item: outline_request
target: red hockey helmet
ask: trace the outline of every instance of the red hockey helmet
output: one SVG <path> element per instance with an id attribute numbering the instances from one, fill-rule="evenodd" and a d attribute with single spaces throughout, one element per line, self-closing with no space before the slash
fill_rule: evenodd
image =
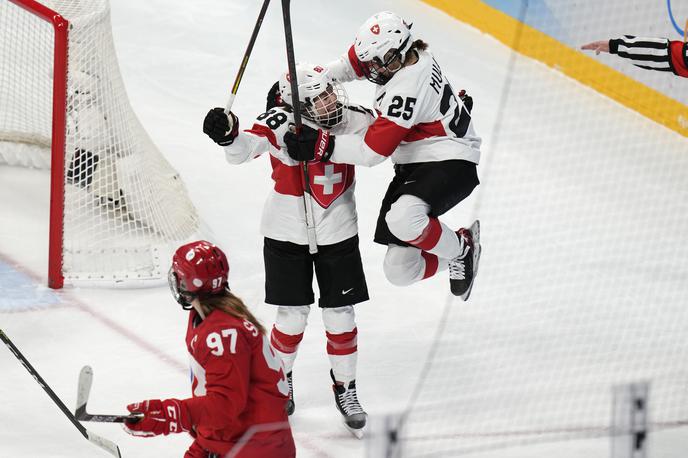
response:
<path id="1" fill-rule="evenodd" d="M 172 258 L 172 264 L 168 277 L 170 288 L 176 300 L 185 309 L 190 309 L 192 300 L 197 297 L 205 297 L 221 293 L 228 288 L 228 281 L 229 265 L 226 255 L 216 246 L 206 241 L 196 241 L 184 245 L 178 248 Z"/>

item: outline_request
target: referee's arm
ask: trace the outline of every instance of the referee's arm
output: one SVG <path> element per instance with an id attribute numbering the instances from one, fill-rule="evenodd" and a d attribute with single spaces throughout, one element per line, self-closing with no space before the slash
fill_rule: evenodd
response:
<path id="1" fill-rule="evenodd" d="M 672 72 L 677 75 L 688 78 L 688 44 L 680 41 L 671 41 L 666 38 L 659 38 L 637 37 L 628 34 L 618 38 L 610 39 L 608 52 L 629 60 L 636 66 L 649 70 Z"/>

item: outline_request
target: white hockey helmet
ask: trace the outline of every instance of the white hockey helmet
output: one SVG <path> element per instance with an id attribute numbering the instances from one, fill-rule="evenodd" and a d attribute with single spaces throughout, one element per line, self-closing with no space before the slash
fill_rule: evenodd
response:
<path id="1" fill-rule="evenodd" d="M 343 119 L 343 107 L 349 102 L 346 92 L 340 83 L 332 79 L 327 70 L 320 66 L 308 63 L 299 63 L 295 65 L 298 85 L 298 94 L 303 116 L 324 128 L 332 128 L 342 123 Z M 291 80 L 289 70 L 280 76 L 279 85 L 280 95 L 284 103 L 293 107 Z"/>
<path id="2" fill-rule="evenodd" d="M 362 69 L 366 77 L 371 81 L 378 84 L 385 84 L 403 65 L 407 51 L 412 47 L 413 39 L 410 30 L 411 26 L 406 23 L 402 18 L 393 12 L 385 11 L 376 14 L 369 18 L 360 28 L 357 33 L 354 45 L 354 51 L 362 64 Z"/>

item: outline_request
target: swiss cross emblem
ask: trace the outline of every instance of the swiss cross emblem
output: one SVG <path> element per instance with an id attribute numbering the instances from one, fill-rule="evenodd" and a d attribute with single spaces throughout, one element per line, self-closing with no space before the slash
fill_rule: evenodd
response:
<path id="1" fill-rule="evenodd" d="M 314 68 L 314 72 L 315 71 L 319 73 L 322 73 L 324 70 L 324 68 L 320 66 L 315 66 Z"/>
<path id="2" fill-rule="evenodd" d="M 309 176 L 310 180 L 311 195 L 321 207 L 327 208 L 345 191 L 350 187 L 353 182 L 354 176 L 354 167 L 350 165 L 330 163 L 316 163 L 308 165 Z"/>
<path id="3" fill-rule="evenodd" d="M 376 24 L 372 26 L 371 29 L 370 29 L 373 34 L 378 35 L 380 32 L 380 28 L 378 24 Z"/>

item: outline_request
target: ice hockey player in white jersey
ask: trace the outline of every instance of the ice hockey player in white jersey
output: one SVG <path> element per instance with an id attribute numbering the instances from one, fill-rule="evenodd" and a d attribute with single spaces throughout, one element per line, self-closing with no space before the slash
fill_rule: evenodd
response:
<path id="1" fill-rule="evenodd" d="M 283 359 L 290 384 L 289 415 L 295 410 L 292 370 L 314 298 L 312 283 L 315 270 L 320 292 L 319 304 L 325 326 L 335 401 L 347 427 L 357 436 L 361 436 L 367 417 L 357 398 L 356 385 L 357 347 L 357 330 L 353 305 L 369 299 L 359 248 L 357 217 L 354 196 L 355 178 L 353 165 L 331 163 L 328 159 L 335 148 L 335 137 L 328 134 L 346 131 L 360 135 L 374 119 L 372 111 L 349 105 L 343 86 L 332 79 L 322 66 L 302 63 L 296 66 L 299 96 L 304 125 L 311 126 L 303 136 L 293 133 L 292 93 L 288 73 L 284 73 L 270 92 L 266 111 L 257 117 L 250 129 L 240 131 L 238 117 L 233 113 L 226 115 L 222 108 L 211 109 L 204 120 L 204 132 L 224 148 L 226 159 L 230 164 L 242 164 L 269 152 L 274 186 L 265 204 L 261 224 L 264 246 L 266 303 L 278 305 L 276 320 L 271 333 L 271 343 Z M 304 197 L 310 197 L 314 203 L 308 205 L 313 217 L 317 242 L 317 254 L 309 253 Z M 312 161 L 306 161 L 309 182 L 307 187 L 304 178 L 302 156 L 288 153 L 310 146 Z M 300 146 L 288 148 L 288 144 Z"/>
<path id="2" fill-rule="evenodd" d="M 330 161 L 373 166 L 390 157 L 394 164 L 395 175 L 382 202 L 374 240 L 389 247 L 384 262 L 385 275 L 393 284 L 406 285 L 425 279 L 449 267 L 451 292 L 467 301 L 477 271 L 480 252 L 479 223 L 455 231 L 439 221 L 438 217 L 454 207 L 468 196 L 479 183 L 476 169 L 479 162 L 481 140 L 475 133 L 471 119 L 472 99 L 459 96 L 422 40 L 413 40 L 409 24 L 392 12 L 381 12 L 368 19 L 358 31 L 354 44 L 344 56 L 328 65 L 328 70 L 335 80 L 342 82 L 366 78 L 377 85 L 374 106 L 379 116 L 361 136 L 340 138 Z"/>

